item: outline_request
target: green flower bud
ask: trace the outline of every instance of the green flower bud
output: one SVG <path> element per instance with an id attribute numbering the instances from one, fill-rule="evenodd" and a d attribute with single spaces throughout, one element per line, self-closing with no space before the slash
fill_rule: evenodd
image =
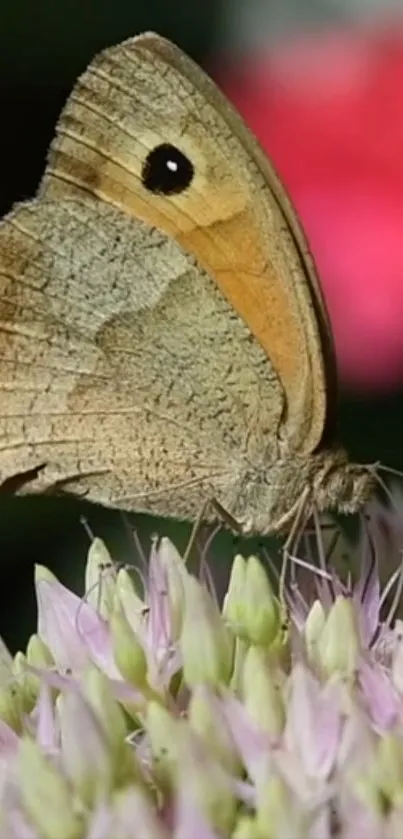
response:
<path id="1" fill-rule="evenodd" d="M 188 708 L 188 718 L 190 726 L 196 733 L 209 751 L 230 774 L 240 774 L 242 770 L 242 763 L 228 728 L 223 722 L 212 703 L 214 699 L 202 685 L 194 689 Z"/>
<path id="2" fill-rule="evenodd" d="M 188 800 L 195 802 L 196 808 L 219 835 L 225 836 L 230 835 L 234 827 L 237 804 L 232 785 L 227 774 L 203 746 L 198 739 L 191 735 L 190 729 L 184 726 L 181 730 L 181 735 L 178 739 L 178 775 L 177 786 L 183 796 Z"/>
<path id="3" fill-rule="evenodd" d="M 20 681 L 23 699 L 24 710 L 27 714 L 31 711 L 39 695 L 41 684 L 40 678 L 30 671 L 26 665 L 46 670 L 54 668 L 54 660 L 52 655 L 47 646 L 37 634 L 33 634 L 28 641 L 25 657 L 22 653 L 17 653 L 14 659 L 13 667 L 13 671 Z"/>
<path id="4" fill-rule="evenodd" d="M 356 775 L 351 778 L 351 787 L 358 800 L 371 812 L 382 818 L 390 808 L 390 801 L 386 798 L 379 782 L 378 767 L 374 764 L 366 771 Z"/>
<path id="5" fill-rule="evenodd" d="M 84 690 L 89 702 L 112 739 L 118 747 L 123 742 L 127 734 L 127 729 L 124 714 L 114 697 L 108 677 L 102 673 L 95 667 L 90 667 L 86 672 L 84 676 Z"/>
<path id="6" fill-rule="evenodd" d="M 157 702 L 152 700 L 148 704 L 145 725 L 148 734 L 155 763 L 155 773 L 162 788 L 172 789 L 175 785 L 178 760 L 178 741 L 182 727 L 186 724 L 183 720 L 173 717 L 166 708 Z"/>
<path id="7" fill-rule="evenodd" d="M 278 776 L 272 776 L 257 789 L 257 822 L 262 834 L 267 839 L 278 837 L 302 837 L 307 835 L 307 812 L 298 801 L 297 797 L 293 795 L 282 778 Z"/>
<path id="8" fill-rule="evenodd" d="M 278 672 L 268 666 L 267 658 L 262 650 L 251 646 L 246 656 L 243 671 L 243 686 L 244 704 L 253 723 L 260 729 L 274 738 L 278 737 L 282 732 L 285 724 L 285 710 L 282 695 L 282 688 Z"/>
<path id="9" fill-rule="evenodd" d="M 21 734 L 23 730 L 24 699 L 22 690 L 19 681 L 11 675 L 7 684 L 0 687 L 0 719 L 9 725 L 17 734 Z"/>
<path id="10" fill-rule="evenodd" d="M 35 564 L 34 571 L 35 571 L 34 575 L 36 583 L 42 581 L 40 580 L 46 581 L 52 583 L 59 582 L 55 574 L 49 569 L 47 567 L 40 564 Z"/>
<path id="11" fill-rule="evenodd" d="M 234 830 L 231 835 L 231 839 L 272 839 L 268 832 L 266 827 L 263 833 L 262 831 L 261 826 L 255 816 L 252 816 L 243 814 L 238 817 Z"/>
<path id="12" fill-rule="evenodd" d="M 128 733 L 128 728 L 124 711 L 113 696 L 111 685 L 107 677 L 93 666 L 84 675 L 82 684 L 85 695 L 93 709 L 107 735 L 111 758 L 115 768 L 115 786 L 118 786 L 132 779 L 135 769 L 134 754 L 133 750 L 126 741 Z"/>
<path id="13" fill-rule="evenodd" d="M 98 718 L 86 703 L 81 695 L 73 691 L 59 695 L 56 704 L 57 713 L 60 725 L 60 734 L 64 768 L 82 802 L 90 808 L 100 800 L 106 800 L 113 787 L 114 775 L 114 761 L 111 755 L 107 735 Z"/>
<path id="14" fill-rule="evenodd" d="M 138 787 L 132 786 L 115 794 L 113 800 L 114 822 L 114 837 L 118 839 L 135 836 L 139 839 L 169 839 L 169 835 L 157 815 L 155 807 L 151 798 L 144 790 Z"/>
<path id="15" fill-rule="evenodd" d="M 82 839 L 84 826 L 77 812 L 75 812 L 73 797 L 68 783 L 58 770 L 54 763 L 45 757 L 37 744 L 30 740 L 24 738 L 21 742 L 18 760 L 19 770 L 20 790 L 23 807 L 39 836 L 43 839 Z"/>
<path id="16" fill-rule="evenodd" d="M 238 696 L 242 691 L 243 669 L 246 656 L 249 647 L 248 643 L 237 637 L 235 637 L 234 655 L 233 662 L 233 669 L 229 687 Z"/>
<path id="17" fill-rule="evenodd" d="M 280 610 L 280 605 L 278 600 L 275 596 L 266 571 L 261 562 L 254 555 L 245 561 L 238 555 L 233 564 L 228 591 L 225 600 L 223 614 L 235 633 L 241 638 L 259 646 L 269 647 L 273 642 L 281 629 Z"/>
<path id="18" fill-rule="evenodd" d="M 147 607 L 137 593 L 132 578 L 126 569 L 122 569 L 118 572 L 116 584 L 116 593 L 123 608 L 127 619 L 131 627 L 135 632 L 143 625 L 145 612 Z"/>
<path id="19" fill-rule="evenodd" d="M 37 634 L 33 634 L 30 638 L 28 642 L 26 653 L 27 660 L 30 665 L 35 667 L 47 669 L 54 667 L 54 659 L 50 651 L 47 646 Z"/>
<path id="20" fill-rule="evenodd" d="M 233 559 L 227 592 L 224 599 L 223 610 L 223 614 L 226 620 L 231 626 L 235 634 L 239 636 L 244 632 L 244 611 L 245 609 L 244 602 L 246 582 L 246 560 L 240 553 Z"/>
<path id="21" fill-rule="evenodd" d="M 12 665 L 13 659 L 11 654 L 9 651 L 7 646 L 3 640 L 0 635 L 0 686 L 8 682 L 9 679 L 12 672 Z"/>
<path id="22" fill-rule="evenodd" d="M 131 684 L 140 689 L 146 685 L 147 667 L 147 660 L 142 646 L 130 625 L 128 621 L 118 598 L 115 596 L 114 607 L 111 613 L 109 623 L 112 639 L 114 658 L 119 669 L 123 677 Z"/>
<path id="23" fill-rule="evenodd" d="M 234 649 L 234 639 L 221 617 L 220 613 L 210 594 L 200 582 L 193 577 L 189 576 L 186 586 L 185 599 L 185 611 L 180 645 L 183 661 L 183 673 L 186 683 L 192 687 L 198 684 L 207 684 L 215 686 L 228 684 L 231 675 Z"/>
<path id="24" fill-rule="evenodd" d="M 377 765 L 381 788 L 386 798 L 392 802 L 394 806 L 402 807 L 403 803 L 403 745 L 400 737 L 398 737 L 390 732 L 386 732 L 380 739 L 378 748 Z"/>
<path id="25" fill-rule="evenodd" d="M 318 651 L 318 647 L 326 622 L 326 617 L 324 609 L 320 601 L 317 598 L 314 602 L 310 610 L 305 623 L 304 631 L 307 650 L 309 658 L 313 662 L 317 662 Z"/>
<path id="26" fill-rule="evenodd" d="M 31 713 L 35 705 L 39 695 L 40 685 L 39 679 L 27 669 L 27 661 L 26 656 L 19 651 L 14 658 L 12 667 L 12 671 L 18 683 L 23 712 L 27 714 Z"/>
<path id="27" fill-rule="evenodd" d="M 360 651 L 359 636 L 353 602 L 350 597 L 338 596 L 333 604 L 327 617 L 325 625 L 318 643 L 318 651 L 320 662 L 325 672 L 329 676 L 335 673 L 345 676 L 350 677 L 355 673 L 357 666 Z"/>
<path id="28" fill-rule="evenodd" d="M 172 633 L 172 637 L 175 642 L 179 639 L 182 628 L 185 600 L 185 591 L 187 581 L 190 575 L 182 558 L 171 541 L 167 538 L 162 538 L 158 548 L 159 559 L 166 572 L 167 578 L 168 599 Z"/>

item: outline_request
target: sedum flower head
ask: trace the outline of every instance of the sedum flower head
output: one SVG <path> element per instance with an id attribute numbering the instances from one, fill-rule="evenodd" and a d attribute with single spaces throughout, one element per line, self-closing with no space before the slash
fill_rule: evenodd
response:
<path id="1" fill-rule="evenodd" d="M 0 647 L 0 839 L 140 839 L 350 839 L 360 836 L 393 839 L 403 833 L 403 623 L 385 608 L 399 575 L 392 574 L 382 587 L 378 576 L 374 537 L 370 547 L 363 539 L 361 569 L 354 584 L 338 579 L 333 571 L 306 569 L 293 577 L 287 592 L 287 631 L 284 635 L 284 615 L 266 570 L 258 558 L 235 557 L 222 609 L 212 589 L 190 573 L 169 540 L 153 545 L 145 588 L 140 594 L 128 569 L 117 570 L 101 541 L 95 539 L 87 559 L 85 596 L 75 596 L 43 566 L 35 571 L 39 622 L 25 649 L 13 657 L 2 643 Z"/>

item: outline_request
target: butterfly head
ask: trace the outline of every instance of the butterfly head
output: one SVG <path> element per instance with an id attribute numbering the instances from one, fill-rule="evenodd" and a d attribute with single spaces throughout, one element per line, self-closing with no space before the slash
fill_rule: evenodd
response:
<path id="1" fill-rule="evenodd" d="M 255 470 L 244 483 L 244 492 L 239 496 L 234 517 L 240 523 L 245 534 L 269 534 L 289 531 L 296 520 L 306 521 L 315 508 L 318 512 L 334 511 L 345 514 L 355 513 L 362 508 L 371 496 L 374 489 L 375 477 L 373 469 L 368 465 L 351 463 L 343 449 L 336 447 L 331 449 L 321 450 L 308 456 L 288 455 L 279 460 L 268 470 L 260 469 L 258 475 Z"/>
<path id="2" fill-rule="evenodd" d="M 322 452 L 312 458 L 318 460 L 318 470 L 315 466 L 313 489 L 313 500 L 319 511 L 332 510 L 347 514 L 356 513 L 368 501 L 374 489 L 375 479 L 373 469 L 367 465 L 350 462 L 344 450 L 339 448 Z"/>

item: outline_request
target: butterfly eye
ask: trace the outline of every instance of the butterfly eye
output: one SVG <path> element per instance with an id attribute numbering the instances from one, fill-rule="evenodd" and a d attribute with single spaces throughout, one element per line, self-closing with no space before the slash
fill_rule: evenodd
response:
<path id="1" fill-rule="evenodd" d="M 142 182 L 145 188 L 151 192 L 159 194 L 168 195 L 178 194 L 185 191 L 189 187 L 194 175 L 194 168 L 189 158 L 184 155 L 182 151 L 170 144 L 162 144 L 155 147 L 148 155 L 143 165 L 142 172 Z"/>

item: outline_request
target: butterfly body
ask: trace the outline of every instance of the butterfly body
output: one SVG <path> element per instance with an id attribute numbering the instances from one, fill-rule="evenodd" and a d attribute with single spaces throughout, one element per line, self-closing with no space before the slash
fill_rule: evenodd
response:
<path id="1" fill-rule="evenodd" d="M 243 531 L 266 533 L 287 527 L 300 504 L 354 511 L 369 495 L 373 481 L 365 468 L 349 464 L 345 454 L 333 446 L 335 375 L 331 334 L 326 312 L 304 237 L 268 161 L 241 121 L 203 73 L 175 47 L 157 36 L 145 35 L 105 52 L 95 59 L 76 86 L 62 114 L 38 196 L 15 209 L 0 225 L 0 477 L 4 483 L 17 473 L 31 475 L 21 491 L 38 492 L 61 487 L 108 505 L 188 519 L 196 518 L 206 501 L 214 498 Z"/>

